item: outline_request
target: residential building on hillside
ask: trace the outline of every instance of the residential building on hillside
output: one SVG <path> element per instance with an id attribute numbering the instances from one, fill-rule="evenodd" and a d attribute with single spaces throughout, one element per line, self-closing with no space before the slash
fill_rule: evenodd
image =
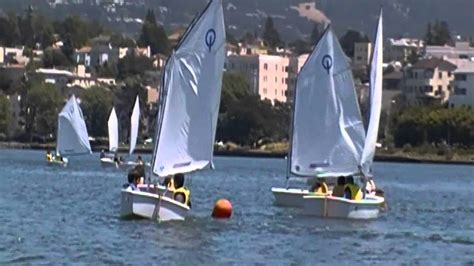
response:
<path id="1" fill-rule="evenodd" d="M 251 93 L 259 95 L 262 100 L 267 99 L 274 103 L 275 101 L 286 102 L 287 98 L 289 70 L 289 58 L 287 57 L 274 55 L 241 55 L 236 56 L 231 56 L 227 57 L 226 70 L 230 72 L 239 73 L 247 80 L 250 86 Z"/>
<path id="2" fill-rule="evenodd" d="M 127 55 L 131 53 L 134 53 L 135 55 L 149 57 L 147 58 L 151 58 L 151 50 L 150 46 L 146 47 L 141 47 L 129 48 L 127 47 L 119 48 L 119 59 L 121 59 Z"/>
<path id="3" fill-rule="evenodd" d="M 368 42 L 359 42 L 354 44 L 354 52 L 353 65 L 359 67 L 365 67 L 369 65 L 370 63 L 371 56 L 372 52 L 372 43 Z"/>
<path id="4" fill-rule="evenodd" d="M 417 39 L 403 38 L 397 39 L 389 38 L 385 45 L 384 54 L 384 61 L 387 62 L 397 61 L 402 63 L 407 62 L 411 54 L 415 54 L 418 55 L 422 54 L 424 46 L 424 41 Z"/>
<path id="5" fill-rule="evenodd" d="M 445 60 L 437 58 L 422 59 L 411 67 L 406 69 L 404 73 L 403 87 L 403 91 L 409 103 L 417 105 L 421 105 L 428 104 L 432 102 L 437 102 L 444 103 L 448 101 L 451 91 L 452 91 L 451 82 L 454 78 L 453 72 L 457 66 Z"/>
<path id="6" fill-rule="evenodd" d="M 449 106 L 452 107 L 462 107 L 462 106 L 474 108 L 474 62 L 470 62 L 462 65 L 454 71 L 454 79 L 451 86 L 455 90 L 450 94 L 449 101 Z"/>
<path id="7" fill-rule="evenodd" d="M 87 73 L 84 65 L 78 65 L 74 72 L 68 70 L 52 69 L 47 69 L 43 68 L 37 69 L 34 75 L 39 78 L 40 78 L 46 83 L 53 84 L 59 89 L 69 88 L 73 87 L 77 87 L 83 89 L 87 89 L 99 85 L 104 85 L 108 86 L 117 84 L 114 78 L 100 78 L 92 77 L 90 73 Z"/>
<path id="8" fill-rule="evenodd" d="M 470 46 L 470 42 L 456 42 L 454 47 L 446 45 L 444 46 L 426 46 L 425 51 L 425 57 L 429 58 L 431 57 L 449 59 L 469 59 L 474 58 L 474 48 Z"/>
<path id="9" fill-rule="evenodd" d="M 23 55 L 24 51 L 24 47 L 0 47 L 0 64 L 3 65 L 21 65 L 25 66 L 29 63 L 29 58 Z"/>
<path id="10" fill-rule="evenodd" d="M 74 54 L 75 63 L 78 64 L 84 65 L 87 67 L 92 67 L 101 66 L 106 63 L 114 65 L 118 63 L 119 57 L 119 48 L 114 48 L 110 46 L 101 45 L 92 47 L 87 46 L 75 51 Z"/>
<path id="11" fill-rule="evenodd" d="M 293 94 L 294 90 L 295 90 L 297 77 L 302 68 L 309 56 L 309 54 L 303 54 L 297 57 L 290 57 L 289 65 L 288 82 L 288 93 L 287 97 L 288 101 L 292 102 L 293 98 Z"/>

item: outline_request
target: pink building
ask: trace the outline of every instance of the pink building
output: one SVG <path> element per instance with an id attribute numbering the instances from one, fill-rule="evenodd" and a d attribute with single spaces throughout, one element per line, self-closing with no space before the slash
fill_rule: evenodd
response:
<path id="1" fill-rule="evenodd" d="M 241 74 L 246 78 L 250 86 L 251 92 L 259 95 L 262 100 L 268 99 L 273 103 L 276 101 L 283 102 L 287 102 L 289 70 L 290 60 L 288 57 L 273 55 L 232 55 L 227 58 L 226 69 L 227 71 Z"/>

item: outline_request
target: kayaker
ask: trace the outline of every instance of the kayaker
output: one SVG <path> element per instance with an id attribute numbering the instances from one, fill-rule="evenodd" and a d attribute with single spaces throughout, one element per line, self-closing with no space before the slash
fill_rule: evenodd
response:
<path id="1" fill-rule="evenodd" d="M 185 180 L 184 174 L 179 173 L 174 175 L 174 184 L 176 189 L 174 191 L 173 196 L 174 200 L 175 200 L 184 204 L 190 207 L 191 208 L 190 190 L 186 187 L 184 185 L 184 178 Z"/>
<path id="2" fill-rule="evenodd" d="M 100 159 L 105 158 L 105 151 L 103 150 L 101 150 L 100 155 Z"/>
<path id="3" fill-rule="evenodd" d="M 344 193 L 346 182 L 345 177 L 343 176 L 339 176 L 337 180 L 337 184 L 333 189 L 332 196 L 337 197 L 344 197 Z"/>
<path id="4" fill-rule="evenodd" d="M 355 185 L 354 180 L 352 176 L 348 176 L 346 179 L 346 185 L 344 191 L 344 196 L 346 199 L 355 200 L 362 200 L 363 198 L 363 194 L 359 186 Z"/>

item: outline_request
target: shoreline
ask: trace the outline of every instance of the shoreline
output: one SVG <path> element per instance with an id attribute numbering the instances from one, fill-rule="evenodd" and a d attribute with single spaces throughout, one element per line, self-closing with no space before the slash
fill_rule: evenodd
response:
<path id="1" fill-rule="evenodd" d="M 388 154 L 376 154 L 374 160 L 377 162 L 406 163 L 429 164 L 465 165 L 474 165 L 474 160 L 457 160 L 435 159 L 419 156 Z M 214 150 L 214 156 L 233 157 L 264 158 L 285 158 L 288 154 L 285 152 L 275 152 L 258 150 L 238 149 L 233 150 Z M 0 149 L 19 149 L 44 150 L 48 149 L 55 150 L 55 144 L 24 143 L 14 142 L 0 142 Z M 152 154 L 152 147 L 136 147 L 135 152 L 142 154 Z M 105 146 L 92 145 L 92 149 L 95 153 L 109 148 Z M 127 153 L 129 148 L 123 147 L 119 149 L 119 153 Z"/>

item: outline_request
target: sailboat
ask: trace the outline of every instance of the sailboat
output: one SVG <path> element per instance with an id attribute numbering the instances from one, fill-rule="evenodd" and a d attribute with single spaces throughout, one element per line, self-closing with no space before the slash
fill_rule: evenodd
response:
<path id="1" fill-rule="evenodd" d="M 77 102 L 76 97 L 72 95 L 58 116 L 58 129 L 56 151 L 56 155 L 52 161 L 47 162 L 51 164 L 66 165 L 69 160 L 64 156 L 70 156 L 87 154 L 91 154 L 91 148 L 89 140 L 89 137 L 83 116 L 82 111 Z"/>
<path id="2" fill-rule="evenodd" d="M 378 23 L 371 64 L 370 79 L 370 114 L 367 132 L 364 140 L 362 152 L 357 167 L 351 166 L 353 175 L 360 175 L 362 180 L 366 181 L 366 178 L 372 175 L 372 168 L 375 152 L 379 126 L 381 110 L 383 73 L 383 14 L 381 10 Z M 364 199 L 360 200 L 350 200 L 343 198 L 324 195 L 309 195 L 303 197 L 303 205 L 304 211 L 308 214 L 324 217 L 358 219 L 370 219 L 377 218 L 380 211 L 380 207 L 384 202 L 384 198 L 373 195 L 366 194 Z M 347 106 L 342 106 L 345 112 Z M 365 181 L 362 188 L 365 190 Z"/>
<path id="3" fill-rule="evenodd" d="M 104 157 L 100 158 L 100 159 L 102 166 L 112 166 L 116 167 L 116 162 L 114 161 L 115 153 L 118 149 L 119 134 L 118 131 L 118 120 L 115 109 L 113 107 L 109 116 L 108 123 L 109 146 L 109 154 L 106 154 Z"/>
<path id="4" fill-rule="evenodd" d="M 130 132 L 129 157 L 130 156 L 131 156 L 135 150 L 138 136 L 139 125 L 140 119 L 140 111 L 139 96 L 137 95 L 134 105 L 132 113 L 130 127 L 131 125 Z M 134 161 L 129 161 L 125 162 L 121 162 L 119 167 L 126 168 L 132 167 L 138 164 L 138 162 Z"/>
<path id="5" fill-rule="evenodd" d="M 294 96 L 293 117 L 287 177 L 310 177 L 333 178 L 352 175 L 365 175 L 364 169 L 370 168 L 375 150 L 376 133 L 373 141 L 374 130 L 378 130 L 378 120 L 380 116 L 380 109 L 377 105 L 377 97 L 381 98 L 381 82 L 377 82 L 382 73 L 378 64 L 381 59 L 382 17 L 379 22 L 379 33 L 376 41 L 377 45 L 375 50 L 371 74 L 373 81 L 371 82 L 372 90 L 372 100 L 371 123 L 366 137 L 358 104 L 350 65 L 330 25 L 328 26 L 314 50 L 303 67 L 297 79 L 296 90 Z M 376 218 L 379 213 L 379 205 L 383 202 L 383 198 L 367 195 L 363 200 L 355 201 L 333 196 L 329 193 L 324 195 L 314 194 L 307 190 L 283 188 L 272 188 L 276 205 L 291 207 L 303 207 L 306 213 L 323 217 L 365 219 Z"/>
<path id="6" fill-rule="evenodd" d="M 209 167 L 213 167 L 213 151 L 220 100 L 223 71 L 225 59 L 225 30 L 222 0 L 211 0 L 201 14 L 190 24 L 182 38 L 166 63 L 161 84 L 159 112 L 157 120 L 157 127 L 154 138 L 155 144 L 152 159 L 151 169 L 152 175 L 162 178 L 180 173 L 184 174 L 202 170 Z M 136 216 L 160 221 L 175 220 L 184 220 L 190 210 L 188 206 L 176 201 L 161 187 L 149 185 L 138 186 L 139 190 L 121 189 L 121 217 Z"/>

